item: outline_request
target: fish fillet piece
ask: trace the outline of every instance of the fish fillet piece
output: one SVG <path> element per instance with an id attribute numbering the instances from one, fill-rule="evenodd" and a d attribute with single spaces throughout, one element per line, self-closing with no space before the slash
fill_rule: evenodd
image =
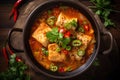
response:
<path id="1" fill-rule="evenodd" d="M 56 49 L 60 47 L 55 43 L 51 44 L 49 44 L 48 47 L 48 53 L 49 51 L 48 58 L 49 60 L 55 62 L 61 62 L 65 61 L 66 57 L 65 54 L 61 53 L 59 53 Z"/>
<path id="2" fill-rule="evenodd" d="M 56 22 L 57 27 L 58 26 L 63 27 L 65 23 L 68 23 L 72 21 L 73 20 L 75 20 L 77 23 L 77 18 L 72 18 L 66 15 L 62 12 L 59 14 L 57 21 Z M 69 13 L 68 12 L 68 14 L 69 14 Z"/>
<path id="3" fill-rule="evenodd" d="M 82 33 L 78 33 L 77 36 L 78 39 L 82 41 L 82 44 L 81 49 L 85 50 L 91 41 L 92 39 L 92 37 L 88 35 Z"/>
<path id="4" fill-rule="evenodd" d="M 46 33 L 49 31 L 51 31 L 51 29 L 46 23 L 42 22 L 37 29 L 33 32 L 32 37 L 34 38 L 39 42 L 45 47 L 47 47 L 49 43 L 48 38 L 47 40 Z"/>

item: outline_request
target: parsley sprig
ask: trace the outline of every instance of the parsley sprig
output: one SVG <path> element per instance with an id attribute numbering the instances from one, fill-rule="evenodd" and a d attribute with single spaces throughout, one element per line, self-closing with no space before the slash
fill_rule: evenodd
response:
<path id="1" fill-rule="evenodd" d="M 0 80 L 30 80 L 30 76 L 26 74 L 25 73 L 26 68 L 27 70 L 27 65 L 25 65 L 22 61 L 18 62 L 17 62 L 15 58 L 16 58 L 16 55 L 14 54 L 10 56 L 9 65 L 9 67 L 7 71 L 0 73 Z"/>
<path id="2" fill-rule="evenodd" d="M 114 26 L 114 24 L 109 17 L 109 16 L 111 12 L 112 10 L 113 12 L 111 5 L 111 1 L 109 0 L 90 0 L 90 3 L 91 1 L 94 5 L 95 6 L 90 6 L 90 8 L 94 9 L 96 14 L 100 16 L 104 22 L 105 27 L 112 26 Z"/>
<path id="3" fill-rule="evenodd" d="M 52 30 L 46 33 L 46 36 L 50 42 L 55 43 L 57 43 L 60 47 L 65 48 L 67 47 L 71 40 L 69 39 L 71 38 L 66 38 L 62 37 L 65 35 L 63 33 L 59 32 L 57 27 L 53 28 L 52 29 Z"/>

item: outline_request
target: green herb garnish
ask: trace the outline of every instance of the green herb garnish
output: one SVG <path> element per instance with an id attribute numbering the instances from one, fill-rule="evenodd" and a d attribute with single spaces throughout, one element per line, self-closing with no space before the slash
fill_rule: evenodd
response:
<path id="1" fill-rule="evenodd" d="M 55 42 L 56 43 L 63 48 L 66 48 L 67 46 L 70 42 L 71 41 L 70 38 L 65 38 L 63 37 L 63 33 L 59 32 L 58 33 L 58 28 L 52 28 L 52 30 L 46 33 L 46 36 L 50 42 L 54 43 Z"/>
<path id="2" fill-rule="evenodd" d="M 59 34 L 58 32 L 58 28 L 53 28 L 52 31 L 47 32 L 46 35 L 50 42 L 56 42 L 58 38 Z"/>
<path id="3" fill-rule="evenodd" d="M 98 58 L 96 58 L 93 63 L 93 66 L 99 66 L 100 64 L 100 63 Z"/>
<path id="4" fill-rule="evenodd" d="M 95 10 L 95 13 L 101 17 L 104 21 L 104 23 L 105 27 L 109 26 L 113 26 L 114 24 L 109 17 L 110 14 L 112 10 L 111 5 L 111 1 L 109 0 L 89 0 L 95 5 L 90 7 L 94 10 Z"/>
<path id="5" fill-rule="evenodd" d="M 10 56 L 9 65 L 9 67 L 7 71 L 0 73 L 0 79 L 3 80 L 30 80 L 30 76 L 26 74 L 25 73 L 26 68 L 27 70 L 27 65 L 25 65 L 22 61 L 18 62 L 14 59 L 16 59 L 16 55 L 14 54 Z"/>
<path id="6" fill-rule="evenodd" d="M 43 48 L 42 49 L 43 55 L 44 53 L 47 57 L 48 55 L 49 54 L 47 49 Z"/>
<path id="7" fill-rule="evenodd" d="M 73 19 L 73 20 L 64 24 L 65 28 L 67 29 L 71 29 L 73 27 L 77 27 L 77 21 Z"/>

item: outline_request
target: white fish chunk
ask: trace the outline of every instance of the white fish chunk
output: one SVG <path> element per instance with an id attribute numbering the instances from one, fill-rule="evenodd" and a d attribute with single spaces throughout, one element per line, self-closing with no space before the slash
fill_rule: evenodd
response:
<path id="1" fill-rule="evenodd" d="M 65 54 L 61 53 L 59 53 L 56 49 L 60 47 L 55 43 L 51 44 L 49 44 L 48 47 L 48 53 L 49 51 L 48 58 L 49 60 L 55 62 L 61 62 L 65 61 L 66 57 Z"/>
<path id="2" fill-rule="evenodd" d="M 48 38 L 47 40 L 46 33 L 49 31 L 51 31 L 51 29 L 46 23 L 42 22 L 37 29 L 33 32 L 32 37 L 34 38 L 39 42 L 45 47 L 47 47 L 49 43 Z"/>
<path id="3" fill-rule="evenodd" d="M 78 39 L 82 41 L 82 46 L 80 47 L 84 50 L 85 50 L 91 41 L 92 39 L 92 37 L 88 35 L 82 33 L 78 33 L 77 36 Z"/>
<path id="4" fill-rule="evenodd" d="M 61 12 L 59 15 L 57 20 L 56 23 L 57 26 L 63 27 L 65 23 L 68 23 L 72 21 L 73 20 L 75 20 L 77 23 L 77 18 L 72 18 L 68 16 Z M 69 13 L 68 12 L 68 14 L 69 14 Z"/>

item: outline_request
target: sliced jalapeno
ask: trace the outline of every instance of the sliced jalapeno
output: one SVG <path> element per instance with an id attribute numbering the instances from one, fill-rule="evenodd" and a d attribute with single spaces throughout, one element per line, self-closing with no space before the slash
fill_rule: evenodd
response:
<path id="1" fill-rule="evenodd" d="M 78 50 L 77 55 L 80 56 L 84 56 L 85 54 L 85 50 Z"/>
<path id="2" fill-rule="evenodd" d="M 72 42 L 72 46 L 81 46 L 82 42 L 79 40 L 73 40 Z"/>
<path id="3" fill-rule="evenodd" d="M 71 46 L 66 46 L 66 50 L 69 50 L 67 51 L 71 50 Z"/>
<path id="4" fill-rule="evenodd" d="M 50 65 L 50 70 L 54 72 L 58 70 L 58 66 L 56 66 L 53 64 Z"/>
<path id="5" fill-rule="evenodd" d="M 55 22 L 56 18 L 55 16 L 52 16 L 47 19 L 47 23 L 49 26 L 53 26 Z"/>

